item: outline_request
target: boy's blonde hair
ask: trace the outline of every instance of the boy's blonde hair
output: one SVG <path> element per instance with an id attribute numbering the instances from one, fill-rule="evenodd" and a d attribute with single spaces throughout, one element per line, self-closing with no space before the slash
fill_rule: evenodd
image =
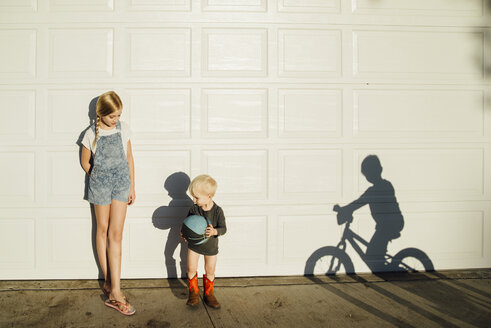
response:
<path id="1" fill-rule="evenodd" d="M 97 101 L 96 108 L 96 115 L 97 115 L 95 136 L 92 147 L 95 147 L 98 138 L 100 122 L 102 117 L 109 115 L 117 111 L 122 109 L 123 106 L 120 97 L 113 91 L 109 91 L 99 96 Z"/>
<path id="2" fill-rule="evenodd" d="M 201 191 L 213 197 L 214 196 L 217 189 L 217 182 L 210 176 L 205 174 L 197 176 L 193 179 L 189 187 L 189 191 L 191 195 L 191 196 L 195 196 L 193 192 L 194 191 Z"/>

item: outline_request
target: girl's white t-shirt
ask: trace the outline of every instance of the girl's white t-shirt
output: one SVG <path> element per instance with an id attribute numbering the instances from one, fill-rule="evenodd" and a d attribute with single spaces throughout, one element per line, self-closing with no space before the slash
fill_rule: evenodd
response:
<path id="1" fill-rule="evenodd" d="M 85 133 L 82 141 L 82 145 L 86 147 L 87 149 L 91 150 L 92 154 L 95 154 L 97 148 L 97 144 L 93 149 L 92 145 L 95 138 L 95 134 L 91 126 Z M 124 151 L 126 156 L 127 150 L 127 144 L 130 139 L 131 133 L 129 126 L 122 121 L 118 121 L 121 123 L 121 135 Z M 116 127 L 110 130 L 104 130 L 99 128 L 99 136 L 98 141 L 101 136 L 108 136 L 114 134 L 118 132 Z"/>

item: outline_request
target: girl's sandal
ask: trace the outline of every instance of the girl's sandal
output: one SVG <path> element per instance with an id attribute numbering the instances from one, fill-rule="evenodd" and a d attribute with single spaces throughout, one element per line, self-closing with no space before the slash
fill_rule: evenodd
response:
<path id="1" fill-rule="evenodd" d="M 136 312 L 132 305 L 127 302 L 123 303 L 116 300 L 113 300 L 109 299 L 105 301 L 105 305 L 107 306 L 115 309 L 122 314 L 128 316 L 132 315 Z"/>

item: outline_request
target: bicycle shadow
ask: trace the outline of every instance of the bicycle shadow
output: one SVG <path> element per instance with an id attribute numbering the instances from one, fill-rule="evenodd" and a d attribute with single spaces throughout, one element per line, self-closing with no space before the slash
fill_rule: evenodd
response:
<path id="1" fill-rule="evenodd" d="M 356 200 L 345 206 L 335 206 L 334 209 L 337 213 L 338 224 L 346 224 L 341 240 L 337 246 L 326 246 L 317 250 L 307 259 L 304 273 L 310 280 L 342 298 L 398 327 L 413 327 L 410 323 L 388 314 L 376 305 L 372 305 L 344 292 L 314 275 L 321 273 L 333 281 L 338 281 L 337 272 L 345 272 L 352 279 L 363 284 L 377 293 L 421 315 L 439 325 L 447 327 L 459 327 L 441 316 L 437 312 L 443 313 L 450 318 L 461 320 L 459 316 L 461 307 L 471 313 L 471 322 L 481 327 L 487 320 L 486 311 L 490 295 L 459 282 L 448 283 L 444 276 L 434 272 L 433 262 L 423 251 L 416 248 L 405 248 L 393 256 L 387 254 L 387 244 L 400 236 L 405 223 L 395 196 L 395 190 L 390 182 L 382 178 L 382 167 L 377 156 L 369 155 L 363 160 L 361 172 L 372 185 Z M 397 294 L 379 284 L 372 283 L 361 276 L 357 275 L 352 261 L 346 250 L 348 242 L 372 272 L 384 282 L 395 284 L 424 302 L 416 304 L 402 294 Z M 353 216 L 353 212 L 365 205 L 369 206 L 371 214 L 376 223 L 375 232 L 369 242 L 349 229 Z M 399 282 L 413 280 L 428 274 L 423 272 L 431 272 L 433 279 L 428 283 L 437 284 L 438 295 L 429 291 L 429 288 L 421 287 L 415 288 L 413 283 L 404 284 Z M 472 298 L 466 296 L 470 293 L 474 294 Z M 442 306 L 442 299 L 448 300 Z M 317 267 L 326 264 L 321 269 Z M 435 290 L 434 284 L 431 290 Z"/>
<path id="2" fill-rule="evenodd" d="M 341 240 L 336 247 L 332 246 L 327 246 L 315 251 L 307 260 L 304 275 L 316 274 L 316 264 L 326 257 L 332 257 L 331 262 L 336 261 L 340 263 L 331 263 L 325 272 L 322 268 L 324 274 L 335 274 L 343 267 L 344 271 L 349 274 L 355 273 L 354 265 L 346 251 L 348 242 L 373 273 L 400 271 L 413 271 L 407 263 L 409 259 L 419 261 L 417 270 L 433 271 L 434 267 L 428 256 L 422 251 L 416 248 L 407 248 L 399 252 L 394 257 L 386 253 L 389 242 L 400 237 L 404 226 L 404 218 L 402 214 L 395 194 L 395 190 L 391 182 L 382 177 L 383 168 L 379 159 L 376 155 L 369 155 L 362 160 L 361 171 L 371 185 L 359 198 L 344 206 L 335 205 L 333 210 L 337 212 L 338 225 L 346 224 Z M 366 205 L 369 206 L 371 215 L 376 224 L 374 233 L 369 242 L 365 240 L 349 228 L 353 218 L 353 212 Z M 365 246 L 365 251 L 361 248 Z"/>
<path id="3" fill-rule="evenodd" d="M 187 248 L 180 235 L 180 230 L 183 220 L 187 217 L 189 210 L 193 203 L 186 192 L 190 183 L 190 179 L 188 175 L 182 172 L 177 172 L 172 174 L 165 180 L 164 187 L 168 192 L 168 195 L 172 198 L 168 205 L 159 207 L 153 212 L 152 219 L 153 224 L 156 228 L 164 230 L 169 230 L 165 244 L 164 250 L 165 264 L 167 272 L 167 277 L 171 290 L 176 297 L 182 299 L 186 299 L 187 295 L 182 289 L 188 285 L 181 279 L 186 277 L 187 267 Z M 177 263 L 174 254 L 178 246 L 180 247 L 179 256 L 179 264 L 181 276 L 178 278 Z"/>
<path id="4" fill-rule="evenodd" d="M 94 208 L 93 204 L 89 204 L 90 208 L 91 218 L 92 223 L 91 236 L 92 249 L 95 262 L 96 262 L 98 270 L 98 282 L 101 288 L 102 288 L 104 281 L 104 275 L 100 266 L 98 258 L 96 244 L 97 222 Z M 89 124 L 80 134 L 75 144 L 79 147 L 78 157 L 79 155 L 79 163 L 82 169 L 83 169 L 81 165 L 82 142 L 86 132 L 95 123 L 97 115 L 96 112 L 96 106 L 99 96 L 92 99 L 89 103 L 88 110 L 88 114 Z M 85 173 L 84 184 L 84 190 L 83 199 L 88 201 L 88 190 L 89 176 Z M 93 164 L 93 157 L 91 157 L 90 161 L 91 167 Z"/>

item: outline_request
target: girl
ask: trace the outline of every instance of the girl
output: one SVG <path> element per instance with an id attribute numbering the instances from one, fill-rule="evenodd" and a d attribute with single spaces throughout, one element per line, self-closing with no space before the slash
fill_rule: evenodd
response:
<path id="1" fill-rule="evenodd" d="M 126 215 L 127 205 L 133 204 L 135 200 L 134 165 L 130 139 L 129 126 L 119 121 L 122 111 L 122 103 L 118 95 L 112 90 L 101 95 L 98 99 L 96 107 L 97 121 L 85 133 L 82 143 L 81 163 L 84 170 L 89 176 L 88 200 L 94 206 L 97 223 L 96 242 L 99 263 L 103 272 L 105 281 L 103 291 L 107 296 L 106 305 L 117 310 L 124 315 L 131 315 L 135 313 L 135 309 L 128 303 L 120 288 L 120 277 L 123 227 Z M 89 162 L 93 157 L 93 165 Z"/>
<path id="2" fill-rule="evenodd" d="M 206 236 L 209 240 L 205 243 L 200 245 L 194 245 L 188 244 L 187 263 L 187 273 L 189 292 L 188 300 L 186 304 L 192 306 L 198 305 L 199 297 L 199 292 L 197 270 L 200 254 L 204 255 L 205 265 L 205 274 L 203 275 L 204 299 L 205 304 L 216 309 L 220 308 L 220 304 L 216 298 L 214 293 L 215 271 L 217 261 L 218 247 L 218 237 L 226 233 L 227 229 L 223 210 L 212 200 L 218 187 L 216 182 L 210 175 L 198 175 L 191 183 L 188 190 L 193 198 L 194 205 L 190 209 L 188 215 L 199 215 L 209 219 L 212 224 L 208 225 L 205 232 Z M 181 233 L 182 238 L 186 241 Z"/>

